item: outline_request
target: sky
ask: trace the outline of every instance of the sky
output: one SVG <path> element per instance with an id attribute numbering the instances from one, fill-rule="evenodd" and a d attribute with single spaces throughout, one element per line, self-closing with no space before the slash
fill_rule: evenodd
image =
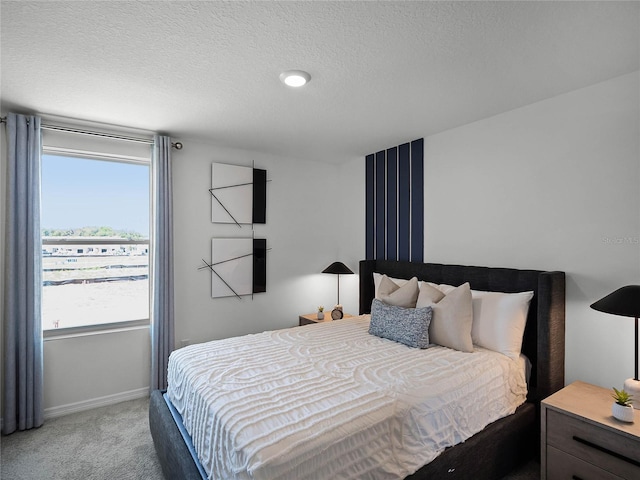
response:
<path id="1" fill-rule="evenodd" d="M 42 155 L 42 170 L 41 227 L 49 229 L 66 229 L 90 226 L 109 226 L 117 230 L 133 231 L 149 237 L 149 166 L 145 165 L 48 155 Z"/>

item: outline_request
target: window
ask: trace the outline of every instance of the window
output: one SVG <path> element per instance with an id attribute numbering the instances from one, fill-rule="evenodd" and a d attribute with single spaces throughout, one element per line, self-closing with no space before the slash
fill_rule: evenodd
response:
<path id="1" fill-rule="evenodd" d="M 132 160 L 131 156 L 105 155 L 94 155 L 89 152 L 62 148 L 48 149 L 43 135 L 41 219 L 43 266 L 42 322 L 44 331 L 54 335 L 56 329 L 110 327 L 149 322 L 149 234 L 150 212 L 150 147 L 146 145 L 148 152 L 147 158 Z"/>

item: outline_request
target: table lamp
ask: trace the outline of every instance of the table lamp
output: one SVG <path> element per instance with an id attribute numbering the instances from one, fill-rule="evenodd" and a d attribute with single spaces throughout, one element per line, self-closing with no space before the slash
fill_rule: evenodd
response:
<path id="1" fill-rule="evenodd" d="M 601 299 L 591 305 L 592 309 L 611 314 L 635 318 L 635 363 L 634 367 L 635 373 L 634 377 L 624 381 L 624 390 L 633 396 L 633 405 L 635 409 L 640 409 L 640 382 L 638 368 L 639 364 L 638 359 L 639 342 L 638 337 L 638 317 L 640 317 L 640 285 L 631 285 L 622 287 Z"/>
<path id="2" fill-rule="evenodd" d="M 322 273 L 336 274 L 338 278 L 337 289 L 337 300 L 338 298 L 337 304 L 340 305 L 339 296 L 339 282 L 340 274 L 353 274 L 354 272 L 347 267 L 344 263 L 340 262 L 334 262 L 322 271 Z"/>

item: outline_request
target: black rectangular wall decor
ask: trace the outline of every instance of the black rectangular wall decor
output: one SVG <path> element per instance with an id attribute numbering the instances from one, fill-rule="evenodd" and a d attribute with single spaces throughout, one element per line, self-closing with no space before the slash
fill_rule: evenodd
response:
<path id="1" fill-rule="evenodd" d="M 266 258 L 267 250 L 266 239 L 253 239 L 253 293 L 259 293 L 266 292 Z"/>
<path id="2" fill-rule="evenodd" d="M 253 168 L 253 224 L 266 224 L 266 192 L 267 174 L 266 170 Z"/>

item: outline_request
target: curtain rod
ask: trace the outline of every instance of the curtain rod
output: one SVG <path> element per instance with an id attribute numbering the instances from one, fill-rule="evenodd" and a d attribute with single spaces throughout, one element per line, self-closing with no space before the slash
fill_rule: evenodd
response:
<path id="1" fill-rule="evenodd" d="M 77 129 L 47 124 L 41 124 L 41 129 L 45 130 L 58 131 L 76 134 L 96 136 L 105 138 L 109 138 L 132 142 L 153 145 L 154 141 L 146 138 L 123 135 Z M 171 147 L 180 150 L 184 147 L 181 142 L 172 142 Z M 0 123 L 7 123 L 6 117 L 0 117 Z"/>

